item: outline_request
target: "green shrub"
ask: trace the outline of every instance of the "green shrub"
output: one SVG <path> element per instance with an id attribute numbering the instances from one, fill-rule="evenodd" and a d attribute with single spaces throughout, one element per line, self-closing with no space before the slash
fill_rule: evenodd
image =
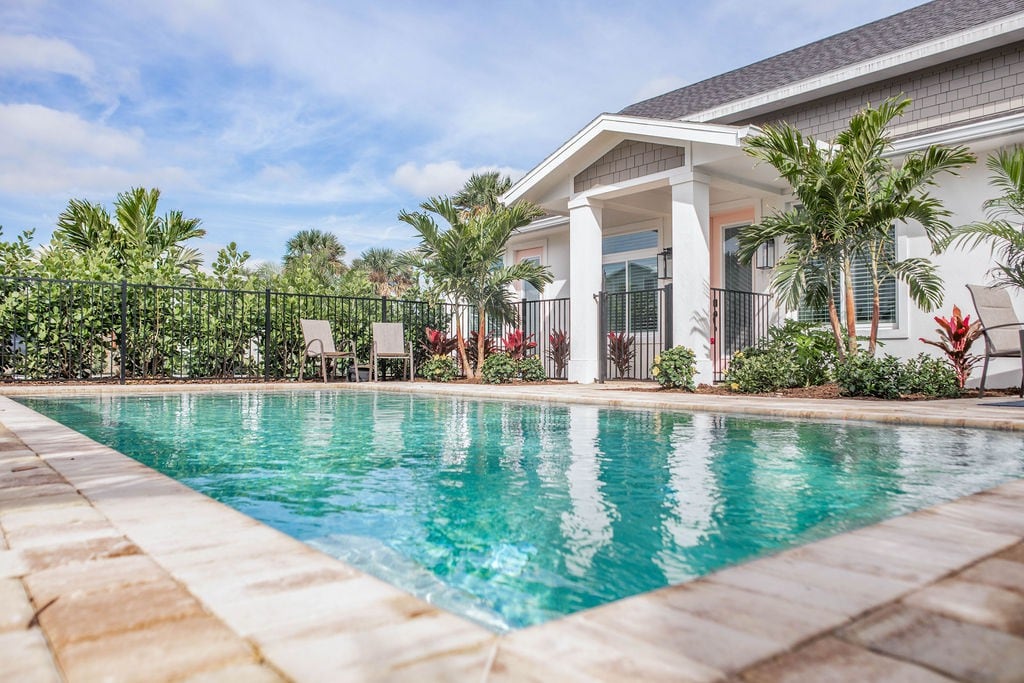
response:
<path id="1" fill-rule="evenodd" d="M 516 363 L 516 368 L 518 376 L 524 381 L 529 382 L 539 382 L 547 379 L 547 374 L 542 362 L 538 357 L 533 356 L 522 359 Z"/>
<path id="2" fill-rule="evenodd" d="M 923 353 L 914 358 L 905 361 L 902 374 L 901 393 L 906 394 L 921 394 L 933 397 L 956 397 L 960 395 L 959 381 L 955 370 L 948 362 Z"/>
<path id="3" fill-rule="evenodd" d="M 899 359 L 889 355 L 879 358 L 861 352 L 837 366 L 835 373 L 842 395 L 873 397 L 885 399 L 898 399 L 901 392 L 902 367 Z"/>
<path id="4" fill-rule="evenodd" d="M 495 353 L 486 357 L 481 368 L 481 380 L 483 383 L 494 384 L 507 383 L 512 381 L 518 375 L 516 364 L 509 355 L 502 353 Z"/>
<path id="5" fill-rule="evenodd" d="M 763 393 L 785 388 L 815 386 L 832 381 L 836 362 L 835 342 L 830 332 L 817 324 L 792 320 L 787 320 L 784 324 L 771 327 L 766 336 L 761 342 L 734 355 L 730 362 L 725 379 L 733 390 L 748 393 Z"/>
<path id="6" fill-rule="evenodd" d="M 690 349 L 683 346 L 676 346 L 655 357 L 651 369 L 651 374 L 663 388 L 683 388 L 691 391 L 695 390 L 696 360 L 695 353 Z"/>
<path id="7" fill-rule="evenodd" d="M 904 361 L 889 355 L 877 358 L 862 353 L 839 365 L 836 371 L 836 377 L 842 393 L 849 396 L 863 396 L 887 399 L 896 399 L 902 395 L 919 394 L 931 397 L 957 397 L 960 392 L 955 371 L 943 360 L 920 354 L 914 358 Z"/>
<path id="8" fill-rule="evenodd" d="M 763 393 L 800 385 L 797 381 L 799 372 L 797 362 L 787 354 L 775 352 L 767 353 L 751 352 L 749 356 L 741 351 L 733 356 L 726 374 L 726 381 L 732 390 L 744 393 Z"/>
<path id="9" fill-rule="evenodd" d="M 458 374 L 458 369 L 454 359 L 449 356 L 443 355 L 435 355 L 423 363 L 419 369 L 421 377 L 431 381 L 442 382 L 451 382 Z"/>

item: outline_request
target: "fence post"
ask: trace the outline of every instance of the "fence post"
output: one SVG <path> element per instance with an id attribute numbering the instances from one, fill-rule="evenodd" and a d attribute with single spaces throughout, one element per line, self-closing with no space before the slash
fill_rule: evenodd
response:
<path id="1" fill-rule="evenodd" d="M 388 322 L 387 305 L 388 300 L 386 296 L 381 296 L 381 322 Z"/>
<path id="2" fill-rule="evenodd" d="M 120 363 L 119 384 L 124 385 L 126 381 L 127 341 L 127 283 L 126 279 L 122 279 L 121 283 L 120 298 L 120 333 L 119 338 Z"/>
<path id="3" fill-rule="evenodd" d="M 605 291 L 601 291 L 596 295 L 599 308 L 598 343 L 598 361 L 599 365 L 598 372 L 598 383 L 604 383 L 607 375 L 607 348 L 608 324 L 607 295 Z"/>
<path id="4" fill-rule="evenodd" d="M 269 287 L 265 291 L 264 303 L 265 307 L 264 324 L 264 346 L 263 350 L 264 368 L 264 381 L 269 383 L 270 377 L 270 348 L 271 326 L 271 291 Z"/>
<path id="5" fill-rule="evenodd" d="M 664 288 L 664 349 L 667 350 L 673 348 L 673 283 L 667 283 Z"/>

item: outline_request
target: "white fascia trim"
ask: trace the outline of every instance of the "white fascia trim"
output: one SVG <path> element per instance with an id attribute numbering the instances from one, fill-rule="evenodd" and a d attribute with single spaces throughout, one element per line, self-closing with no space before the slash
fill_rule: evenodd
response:
<path id="1" fill-rule="evenodd" d="M 531 232 L 568 225 L 569 221 L 569 216 L 549 216 L 535 220 L 518 230 L 516 234 Z"/>
<path id="2" fill-rule="evenodd" d="M 760 108 L 769 111 L 780 109 L 778 102 L 786 100 L 805 101 L 826 94 L 815 92 L 831 88 L 836 91 L 847 89 L 856 85 L 877 81 L 890 76 L 946 61 L 950 52 L 970 53 L 1010 43 L 1021 38 L 1020 33 L 1024 31 L 1024 13 L 1018 13 L 956 33 L 857 63 L 778 88 L 686 116 L 688 120 L 704 122 Z M 784 106 L 798 103 L 786 102 Z"/>
<path id="3" fill-rule="evenodd" d="M 507 204 L 518 200 L 545 177 L 581 150 L 600 134 L 609 133 L 619 134 L 624 138 L 659 138 L 667 142 L 698 142 L 736 147 L 740 147 L 744 138 L 755 130 L 749 126 L 735 126 L 724 124 L 696 123 L 691 121 L 676 121 L 612 114 L 601 114 L 513 185 L 500 199 Z"/>
<path id="4" fill-rule="evenodd" d="M 948 128 L 941 130 L 903 138 L 893 142 L 892 147 L 883 155 L 888 157 L 897 156 L 938 144 L 947 145 L 965 144 L 972 141 L 1016 133 L 1024 132 L 1024 113 L 1018 113 L 1007 116 Z"/>

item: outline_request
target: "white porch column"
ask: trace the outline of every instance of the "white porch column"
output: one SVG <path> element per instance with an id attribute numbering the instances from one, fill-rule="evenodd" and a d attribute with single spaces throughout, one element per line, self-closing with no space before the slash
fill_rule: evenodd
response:
<path id="1" fill-rule="evenodd" d="M 706 179 L 697 174 L 685 174 L 671 179 L 672 203 L 671 223 L 672 227 L 673 341 L 674 346 L 682 345 L 694 350 L 697 358 L 697 383 L 709 383 L 713 381 L 710 341 L 710 244 L 709 187 Z"/>
<path id="2" fill-rule="evenodd" d="M 568 380 L 585 384 L 594 382 L 598 376 L 599 340 L 599 306 L 594 296 L 600 291 L 602 282 L 602 207 L 599 201 L 582 199 L 573 201 L 569 203 L 570 251 L 569 265 L 570 279 L 570 357 L 568 364 Z"/>

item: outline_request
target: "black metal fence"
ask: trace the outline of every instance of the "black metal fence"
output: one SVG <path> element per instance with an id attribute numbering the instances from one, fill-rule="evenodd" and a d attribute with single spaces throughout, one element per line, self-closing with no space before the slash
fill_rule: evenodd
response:
<path id="1" fill-rule="evenodd" d="M 715 381 L 723 381 L 729 361 L 736 352 L 754 345 L 766 335 L 770 324 L 770 311 L 771 295 L 752 292 L 718 289 L 712 288 L 711 292 L 712 352 L 712 357 Z"/>
<path id="2" fill-rule="evenodd" d="M 240 378 L 269 380 L 296 377 L 304 355 L 300 318 L 329 320 L 336 340 L 354 339 L 360 358 L 369 358 L 372 322 L 381 321 L 403 322 L 407 338 L 420 356 L 425 354 L 420 345 L 426 326 L 453 334 L 456 319 L 468 335 L 474 315 L 469 305 L 251 290 L 232 290 L 130 283 L 0 277 L 0 379 L 7 381 L 30 380 L 88 380 Z M 536 335 L 538 353 L 554 378 L 556 368 L 547 355 L 549 333 L 556 330 L 569 331 L 568 299 L 517 302 L 517 321 L 496 321 L 488 327 L 502 336 L 516 327 Z"/>
<path id="3" fill-rule="evenodd" d="M 672 286 L 668 285 L 663 288 L 614 293 L 600 292 L 599 299 L 601 328 L 599 348 L 601 352 L 598 365 L 599 381 L 610 379 L 651 379 L 650 370 L 654 358 L 664 350 L 672 347 Z"/>

